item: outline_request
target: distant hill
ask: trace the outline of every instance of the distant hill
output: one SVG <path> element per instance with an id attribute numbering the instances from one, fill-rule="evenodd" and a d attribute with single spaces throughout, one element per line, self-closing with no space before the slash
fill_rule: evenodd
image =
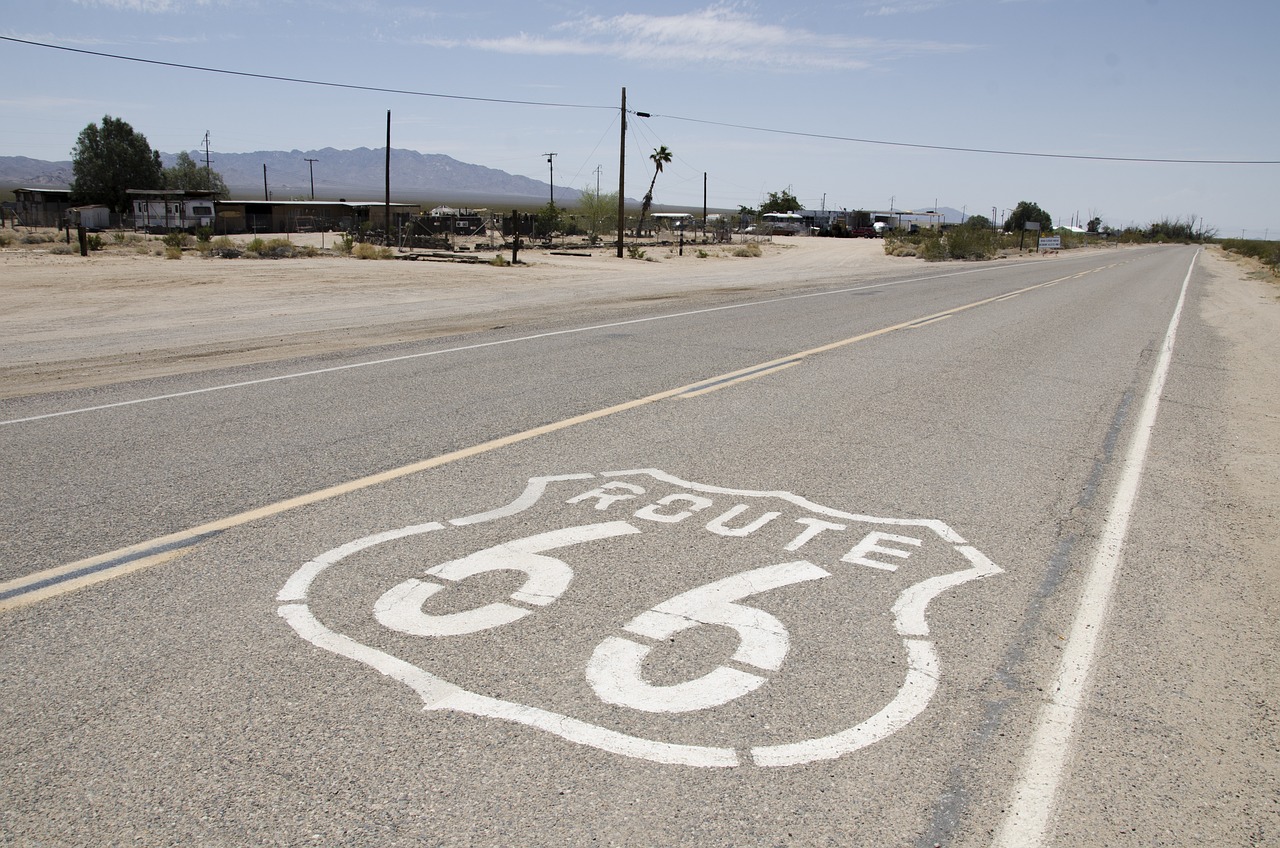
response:
<path id="1" fill-rule="evenodd" d="M 351 151 L 326 148 L 318 150 L 264 151 L 249 153 L 210 153 L 211 166 L 221 174 L 233 198 L 254 199 L 263 198 L 265 165 L 267 189 L 275 200 L 310 198 L 313 169 L 316 199 L 380 200 L 385 194 L 385 149 L 359 148 Z M 524 206 L 550 200 L 550 186 L 545 182 L 478 165 L 465 163 L 448 156 L 391 148 L 391 193 L 394 201 L 438 200 L 475 205 L 505 201 Z M 0 157 L 0 183 L 18 187 L 68 187 L 72 179 L 71 161 L 42 161 L 25 157 Z M 557 205 L 575 203 L 581 192 L 559 185 L 555 190 Z M 193 150 L 188 153 L 198 163 L 204 163 L 204 150 Z M 166 167 L 173 164 L 178 154 L 160 154 Z"/>
<path id="2" fill-rule="evenodd" d="M 67 188 L 72 180 L 72 161 L 49 161 L 33 159 L 25 157 L 0 157 L 0 182 L 20 187 L 36 187 Z"/>

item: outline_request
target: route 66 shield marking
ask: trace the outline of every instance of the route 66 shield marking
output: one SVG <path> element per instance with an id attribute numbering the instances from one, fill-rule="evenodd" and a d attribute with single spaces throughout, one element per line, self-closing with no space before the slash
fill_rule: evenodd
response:
<path id="1" fill-rule="evenodd" d="M 822 506 L 790 493 L 736 490 L 686 481 L 654 469 L 534 477 L 516 500 L 484 513 L 414 525 L 354 540 L 306 562 L 278 592 L 279 613 L 304 640 L 404 683 L 419 695 L 427 711 L 451 710 L 510 722 L 612 753 L 667 764 L 707 767 L 788 766 L 839 757 L 885 739 L 925 710 L 942 674 L 925 613 L 934 597 L 970 581 L 1002 571 L 942 521 L 862 516 Z"/>

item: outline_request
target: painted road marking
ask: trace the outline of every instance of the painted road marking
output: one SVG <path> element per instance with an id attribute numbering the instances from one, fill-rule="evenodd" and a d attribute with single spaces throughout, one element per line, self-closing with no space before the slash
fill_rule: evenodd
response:
<path id="1" fill-rule="evenodd" d="M 715 377 L 582 414 L 427 459 L 270 504 L 93 557 L 0 583 L 0 612 L 60 595 L 93 582 L 100 582 L 168 561 L 173 548 L 191 545 L 205 537 L 246 524 L 461 460 L 675 397 L 691 397 L 716 388 L 773 373 L 799 363 L 805 359 L 915 326 L 918 322 L 942 319 L 1007 298 L 1005 294 L 954 307 L 922 318 L 899 323 Z M 1066 276 L 1022 288 L 1015 293 L 1025 293 L 1049 287 L 1072 278 Z M 89 583 L 74 581 L 66 576 L 92 570 L 95 576 Z"/>
<path id="2" fill-rule="evenodd" d="M 1071 745 L 1075 721 L 1084 703 L 1090 674 L 1114 589 L 1128 527 L 1135 507 L 1166 377 L 1170 368 L 1176 333 L 1199 249 L 1191 260 L 1155 366 L 1094 558 L 1084 584 L 1082 595 L 1049 697 L 1041 711 L 1010 806 L 992 844 L 997 848 L 1036 848 L 1046 843 L 1050 823 Z"/>
<path id="3" fill-rule="evenodd" d="M 515 501 L 477 515 L 433 521 L 354 540 L 304 563 L 277 593 L 278 613 L 305 641 L 405 684 L 418 694 L 427 713 L 446 710 L 506 721 L 606 752 L 660 763 L 708 768 L 793 766 L 845 756 L 904 728 L 925 709 L 944 678 L 925 613 L 935 596 L 1002 571 L 942 521 L 868 516 L 831 509 L 789 493 L 729 489 L 686 481 L 653 468 L 532 478 Z M 730 657 L 691 680 L 664 670 L 674 636 L 708 626 L 729 629 L 738 639 Z M 733 557 L 703 556 L 691 571 L 683 561 L 712 544 L 770 560 L 779 550 L 800 551 L 803 558 L 741 570 Z M 510 595 L 510 581 L 478 582 L 437 607 L 428 579 L 445 579 L 456 585 L 495 571 L 513 572 L 524 582 Z M 636 614 L 616 587 L 624 570 L 641 597 L 672 595 Z M 820 719 L 809 714 L 806 692 L 816 685 L 843 690 Z M 867 698 L 863 677 L 874 670 L 901 681 L 894 692 Z M 875 640 L 900 646 L 868 661 L 838 647 Z M 792 639 L 818 639 L 834 648 L 791 658 Z M 328 610 L 362 634 L 359 640 L 332 629 L 317 610 Z M 361 625 L 361 610 L 384 626 L 384 632 Z M 881 556 L 900 559 L 891 569 L 873 568 Z M 464 555 L 425 568 L 441 552 Z M 871 594 L 881 602 L 852 613 Z M 478 538 L 486 547 L 468 554 Z M 524 535 L 537 526 L 558 528 Z"/>
<path id="4" fill-rule="evenodd" d="M 869 283 L 837 290 L 792 295 L 762 300 L 569 329 L 391 357 L 206 387 L 178 392 L 0 421 L 0 426 L 14 425 L 79 414 L 176 399 L 209 393 L 244 388 L 275 382 L 304 378 L 355 369 L 379 366 L 443 355 L 633 325 L 753 307 L 796 300 L 830 296 L 979 273 L 989 269 L 981 268 L 887 282 Z M 1017 268 L 1036 263 L 1026 262 L 1002 267 Z"/>

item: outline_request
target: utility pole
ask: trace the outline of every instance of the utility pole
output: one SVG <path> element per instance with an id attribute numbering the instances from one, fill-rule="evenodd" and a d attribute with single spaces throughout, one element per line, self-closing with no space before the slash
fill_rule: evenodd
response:
<path id="1" fill-rule="evenodd" d="M 206 131 L 204 141 L 206 164 L 206 174 L 209 179 L 210 185 L 212 185 L 211 178 L 211 164 L 209 146 L 210 148 L 210 136 L 209 131 Z"/>
<path id="2" fill-rule="evenodd" d="M 550 206 L 554 209 L 554 167 L 553 160 L 557 153 L 552 152 L 543 154 L 547 159 L 550 169 Z"/>
<path id="3" fill-rule="evenodd" d="M 626 90 L 624 86 L 621 91 L 621 106 L 620 110 L 621 120 L 618 207 L 617 236 L 617 258 L 623 258 L 624 246 L 625 219 L 624 210 L 625 180 L 625 148 L 627 124 Z"/>
<path id="4" fill-rule="evenodd" d="M 391 240 L 390 182 L 391 127 L 391 110 L 387 110 L 387 117 L 385 171 L 385 192 L 384 209 L 386 233 L 386 246 L 390 248 Z"/>
<path id="5" fill-rule="evenodd" d="M 599 198 L 600 192 L 600 183 L 602 167 L 603 166 L 597 165 L 597 168 L 595 169 L 595 173 L 597 177 L 597 199 Z"/>
<path id="6" fill-rule="evenodd" d="M 269 201 L 270 199 L 268 190 L 267 175 L 267 166 L 264 162 L 263 167 L 264 193 L 264 201 Z"/>
<path id="7" fill-rule="evenodd" d="M 314 186 L 314 163 L 318 161 L 318 159 L 312 158 L 303 158 L 309 163 L 310 181 L 310 188 L 311 200 L 315 201 Z"/>

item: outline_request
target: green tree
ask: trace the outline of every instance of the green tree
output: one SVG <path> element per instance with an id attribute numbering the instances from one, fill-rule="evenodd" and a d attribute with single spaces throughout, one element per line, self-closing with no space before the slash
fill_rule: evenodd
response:
<path id="1" fill-rule="evenodd" d="M 229 192 L 221 175 L 216 171 L 197 164 L 186 151 L 178 153 L 175 165 L 164 169 L 164 187 L 168 189 L 176 189 L 194 191 L 211 191 L 219 198 L 225 198 Z"/>
<path id="2" fill-rule="evenodd" d="M 785 189 L 780 192 L 769 192 L 768 200 L 761 205 L 760 214 L 771 213 L 788 213 L 800 211 L 803 207 L 797 198 L 793 195 L 789 189 Z"/>
<path id="3" fill-rule="evenodd" d="M 1088 221 L 1086 228 L 1087 232 L 1092 233 L 1096 233 L 1100 232 L 1102 223 L 1100 217 L 1094 217 Z"/>
<path id="4" fill-rule="evenodd" d="M 578 201 L 577 210 L 587 231 L 594 235 L 598 235 L 616 231 L 618 197 L 617 192 L 602 192 L 593 187 L 589 187 L 582 190 Z"/>
<path id="5" fill-rule="evenodd" d="M 657 176 L 662 172 L 664 165 L 672 162 L 672 152 L 664 144 L 653 151 L 649 157 L 654 164 L 654 173 L 651 184 L 642 201 L 640 216 L 635 235 L 639 237 L 643 227 L 644 219 L 652 204 L 654 188 Z"/>
<path id="6" fill-rule="evenodd" d="M 103 117 L 101 127 L 91 123 L 82 130 L 72 151 L 73 182 L 71 188 L 71 202 L 79 204 L 104 204 L 119 213 L 129 212 L 130 206 L 127 190 L 156 190 L 164 186 L 164 173 L 158 152 L 153 151 L 144 136 L 135 131 L 126 121 L 108 116 Z"/>
<path id="7" fill-rule="evenodd" d="M 1052 230 L 1052 220 L 1050 215 L 1033 202 L 1023 201 L 1018 203 L 1008 219 L 1004 222 L 1003 229 L 1007 232 L 1023 231 L 1026 222 L 1039 222 L 1043 231 Z"/>
<path id="8" fill-rule="evenodd" d="M 562 211 L 553 202 L 549 202 L 540 208 L 535 217 L 536 233 L 539 237 L 549 237 L 552 233 L 563 231 Z"/>
<path id="9" fill-rule="evenodd" d="M 987 230 L 992 229 L 992 224 L 991 220 L 982 215 L 973 215 L 966 219 L 963 226 L 973 229 L 980 229 Z"/>

